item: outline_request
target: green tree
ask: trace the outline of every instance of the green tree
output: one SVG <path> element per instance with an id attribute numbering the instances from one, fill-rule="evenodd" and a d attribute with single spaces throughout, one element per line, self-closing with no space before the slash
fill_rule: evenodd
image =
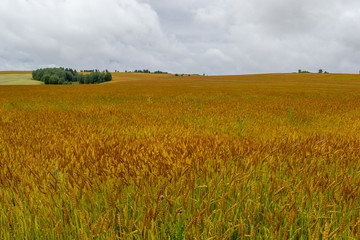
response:
<path id="1" fill-rule="evenodd" d="M 106 72 L 105 76 L 104 81 L 107 82 L 112 80 L 112 76 L 110 72 Z"/>
<path id="2" fill-rule="evenodd" d="M 50 84 L 50 75 L 46 74 L 47 75 L 42 76 L 41 81 L 45 83 L 46 84 Z"/>
<path id="3" fill-rule="evenodd" d="M 84 75 L 80 74 L 77 76 L 77 82 L 78 80 L 79 84 L 84 84 Z"/>
<path id="4" fill-rule="evenodd" d="M 59 84 L 59 77 L 56 75 L 52 75 L 51 77 L 50 75 L 49 84 Z"/>

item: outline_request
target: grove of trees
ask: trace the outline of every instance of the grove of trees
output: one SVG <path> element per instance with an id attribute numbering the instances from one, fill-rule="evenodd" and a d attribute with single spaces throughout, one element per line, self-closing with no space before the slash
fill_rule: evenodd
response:
<path id="1" fill-rule="evenodd" d="M 112 77 L 111 73 L 106 70 L 105 72 L 100 72 L 97 70 L 89 70 L 90 74 L 79 74 L 77 71 L 70 68 L 46 68 L 42 69 L 38 69 L 32 72 L 32 76 L 34 80 L 42 81 L 46 84 L 71 84 L 75 82 L 82 84 L 94 84 L 106 82 L 111 81 Z"/>
<path id="2" fill-rule="evenodd" d="M 80 74 L 78 76 L 78 82 L 81 84 L 95 84 L 100 83 L 107 82 L 112 80 L 112 76 L 110 72 L 106 71 L 107 72 L 101 72 L 95 71 L 97 72 L 92 72 L 89 74 L 84 74 L 86 75 Z"/>
<path id="3" fill-rule="evenodd" d="M 147 73 L 162 74 L 170 74 L 167 72 L 161 71 L 159 70 L 152 72 L 150 70 L 146 69 L 140 70 L 137 69 L 132 72 L 137 73 Z M 125 72 L 128 72 L 126 69 Z M 131 72 L 130 70 L 129 72 Z"/>

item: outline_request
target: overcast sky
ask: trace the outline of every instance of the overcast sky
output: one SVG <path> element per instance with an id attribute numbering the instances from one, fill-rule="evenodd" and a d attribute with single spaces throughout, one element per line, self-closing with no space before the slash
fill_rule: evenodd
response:
<path id="1" fill-rule="evenodd" d="M 321 68 L 330 72 L 358 73 L 360 69 L 360 0 L 166 0 L 1 0 L 0 15 L 0 70 L 31 70 L 43 67 L 56 66 L 72 67 L 77 69 L 124 70 L 144 69 L 168 71 L 174 73 L 239 74 L 278 72 L 293 72 L 299 69 L 315 71 Z"/>

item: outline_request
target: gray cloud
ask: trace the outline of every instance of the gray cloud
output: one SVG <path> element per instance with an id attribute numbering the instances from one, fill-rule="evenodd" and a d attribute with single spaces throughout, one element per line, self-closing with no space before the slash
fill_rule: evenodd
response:
<path id="1" fill-rule="evenodd" d="M 211 0 L 187 0 L 179 1 L 157 0 L 104 0 L 100 1 L 68 0 L 3 0 L 0 16 L 0 70 L 32 69 L 48 66 L 62 66 L 80 69 L 95 68 L 115 70 L 131 70 L 139 68 L 176 72 L 218 74 L 232 74 L 295 71 L 299 68 L 314 71 L 320 68 L 333 72 L 357 72 L 360 67 L 359 60 L 360 52 L 360 2 L 349 0 L 338 1 L 334 0 L 256 0 L 248 1 L 226 0 L 219 1 Z"/>

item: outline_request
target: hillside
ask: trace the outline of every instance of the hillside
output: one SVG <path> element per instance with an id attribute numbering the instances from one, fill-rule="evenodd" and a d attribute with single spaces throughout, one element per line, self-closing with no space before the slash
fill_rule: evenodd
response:
<path id="1" fill-rule="evenodd" d="M 0 85 L 39 85 L 43 84 L 41 82 L 32 80 L 31 71 L 0 71 Z"/>
<path id="2" fill-rule="evenodd" d="M 204 80 L 202 83 L 206 85 L 212 82 L 220 84 L 236 83 L 239 84 L 249 84 L 253 86 L 266 87 L 272 88 L 283 87 L 289 87 L 293 86 L 300 87 L 306 87 L 315 88 L 344 86 L 351 87 L 355 87 L 359 85 L 360 81 L 360 75 L 350 74 L 327 74 L 307 73 L 297 74 L 299 73 L 277 74 L 262 74 L 240 75 L 209 76 L 181 74 L 178 77 L 173 74 L 159 74 L 114 72 L 116 73 L 112 73 L 113 79 L 112 81 L 104 84 L 121 83 L 135 81 L 146 81 L 148 82 L 155 81 L 159 83 L 163 81 L 180 81 L 185 84 L 191 84 L 192 81 Z M 0 85 L 40 85 L 44 83 L 32 80 L 31 71 L 0 71 Z"/>

